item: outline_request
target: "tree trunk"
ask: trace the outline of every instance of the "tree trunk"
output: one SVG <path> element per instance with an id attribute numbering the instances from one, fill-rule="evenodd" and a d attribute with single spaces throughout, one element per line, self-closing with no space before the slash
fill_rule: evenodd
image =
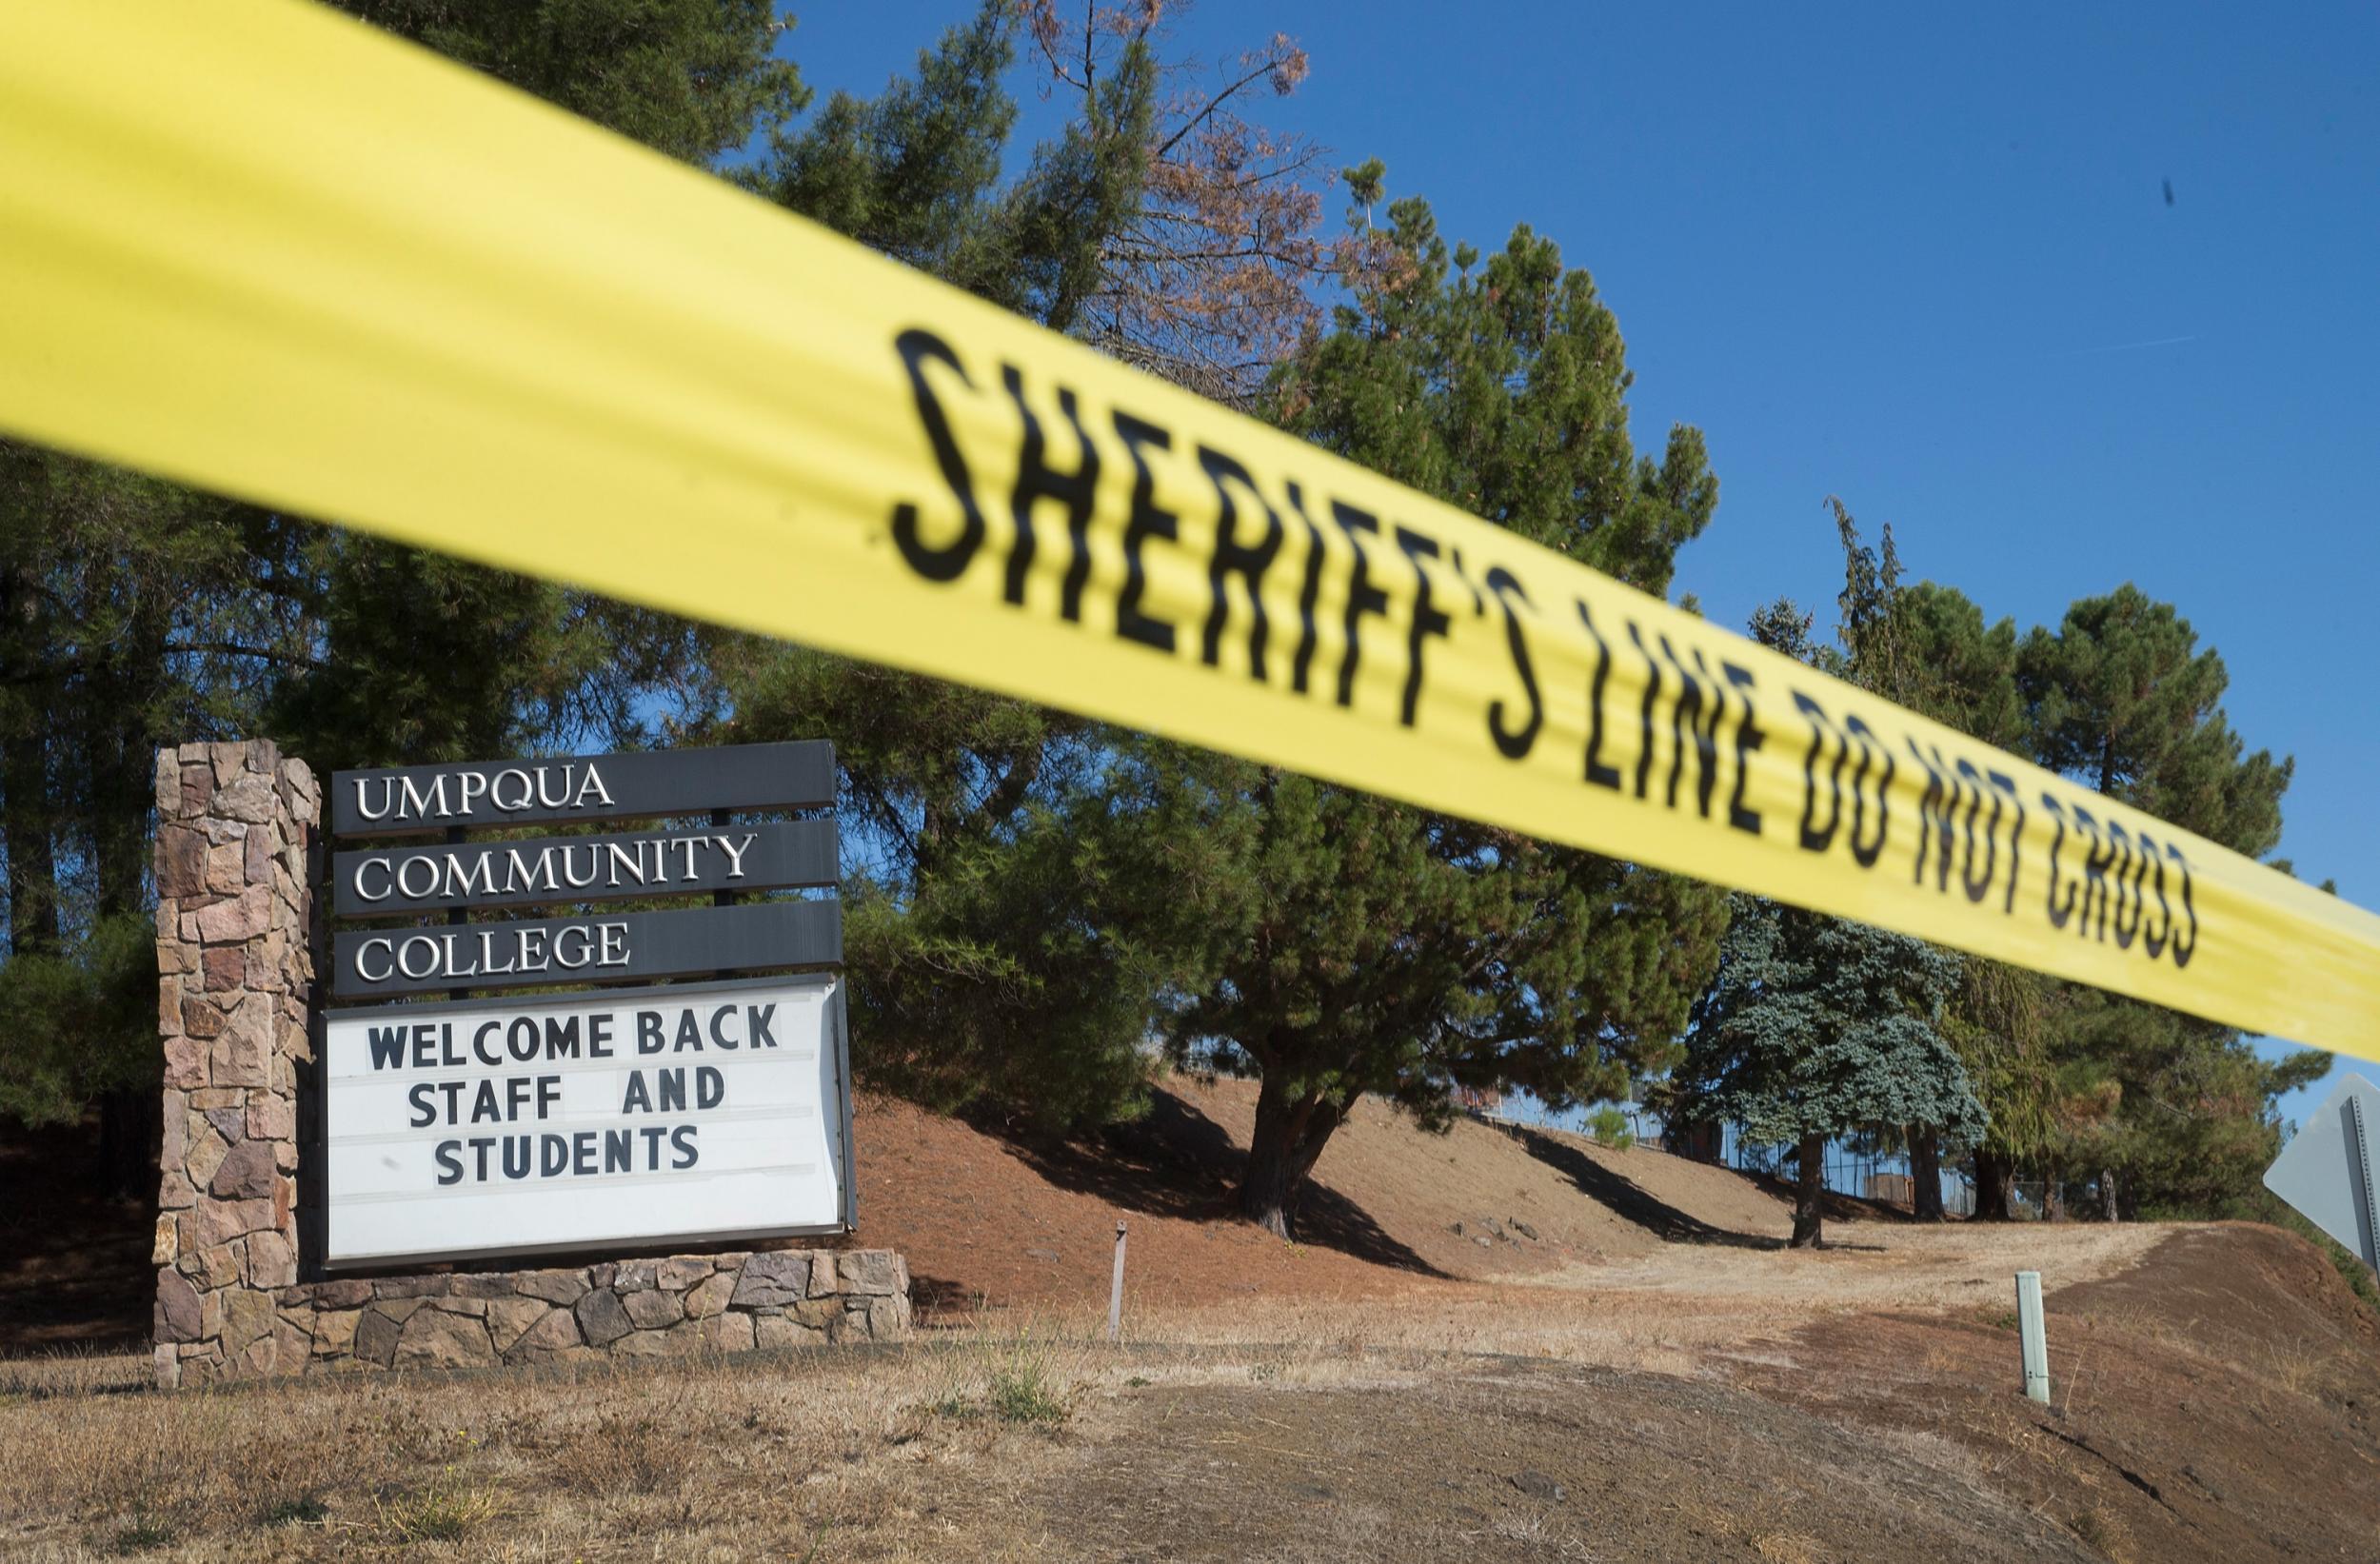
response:
<path id="1" fill-rule="evenodd" d="M 2068 1218 L 2062 1172 L 2055 1164 L 2045 1164 L 2044 1173 L 2043 1209 L 2045 1220 L 2062 1222 Z"/>
<path id="2" fill-rule="evenodd" d="M 1824 1137 L 1815 1136 L 1802 1137 L 1797 1151 L 1797 1174 L 1794 1224 L 1789 1248 L 1822 1248 L 1822 1227 L 1824 1182 Z"/>
<path id="3" fill-rule="evenodd" d="M 83 730 L 84 792 L 95 875 L 96 909 L 102 917 L 141 913 L 146 903 L 153 838 L 154 750 L 166 736 L 155 729 L 164 700 L 170 619 L 153 596 L 129 617 L 119 644 L 94 672 Z"/>
<path id="4" fill-rule="evenodd" d="M 1308 1176 L 1332 1134 L 1343 1119 L 1344 1110 L 1313 1095 L 1292 1101 L 1270 1073 L 1260 1082 L 1248 1160 L 1240 1193 L 1243 1213 L 1258 1225 L 1285 1239 L 1294 1237 L 1297 1215 Z"/>
<path id="5" fill-rule="evenodd" d="M 117 1198 L 141 1198 L 154 1194 L 158 1175 L 162 1109 L 161 1099 L 155 1091 L 107 1091 L 100 1096 L 99 1168 L 103 1188 Z"/>
<path id="6" fill-rule="evenodd" d="M 1913 1187 L 1913 1213 L 1917 1220 L 1934 1222 L 1944 1220 L 1940 1179 L 1939 1131 L 1932 1125 L 1911 1126 L 1908 1132 Z"/>
<path id="7" fill-rule="evenodd" d="M 2117 1176 L 2114 1169 L 2107 1168 L 2102 1171 L 2100 1184 L 2104 1218 L 2111 1222 L 2120 1221 L 2122 1218 L 2119 1210 Z"/>
<path id="8" fill-rule="evenodd" d="M 1993 1221 L 2013 1220 L 2013 1160 L 2002 1151 L 1987 1146 L 1977 1148 L 1974 1155 L 1977 1204 L 1975 1215 L 1978 1219 Z"/>
<path id="9" fill-rule="evenodd" d="M 15 955 L 55 954 L 60 946 L 51 808 L 43 738 L 37 731 L 10 735 L 0 757 L 0 830 L 5 835 L 10 950 Z"/>

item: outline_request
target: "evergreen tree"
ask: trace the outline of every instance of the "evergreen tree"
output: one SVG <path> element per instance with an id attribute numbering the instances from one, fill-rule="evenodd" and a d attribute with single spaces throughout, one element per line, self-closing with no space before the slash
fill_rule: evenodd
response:
<path id="1" fill-rule="evenodd" d="M 2252 858 L 2267 858 L 2281 841 L 2281 803 L 2294 762 L 2247 749 L 2220 704 L 2229 677 L 2214 649 L 2201 648 L 2187 619 L 2127 584 L 2111 594 L 2073 603 L 2054 631 L 2036 627 L 2021 643 L 2014 673 L 2037 762 L 2097 790 Z M 2254 1200 L 2258 1174 L 2280 1148 L 2275 1096 L 2328 1070 L 2330 1056 L 2309 1050 L 2268 1066 L 2236 1031 L 2153 1005 L 2063 986 L 2059 1072 L 2079 1090 L 2106 1102 L 2104 1113 L 2077 1114 L 2073 1096 L 2055 1103 L 2056 1126 L 2040 1150 L 2053 1210 L 2063 1210 L 2062 1185 L 2069 1178 L 2097 1176 L 2104 1207 L 2129 1217 L 2146 1211 L 2217 1216 L 2245 1211 Z"/>
<path id="2" fill-rule="evenodd" d="M 705 168 L 802 109 L 810 97 L 794 66 L 773 56 L 778 38 L 793 25 L 779 15 L 775 0 L 332 0 L 340 9 L 675 158 Z"/>
<path id="3" fill-rule="evenodd" d="M 1832 501 L 1847 554 L 1843 646 L 1831 667 L 1930 716 L 2252 857 L 2275 847 L 2291 762 L 2246 750 L 2219 705 L 2228 678 L 2215 652 L 2200 648 L 2186 620 L 2131 586 L 2073 604 L 2055 629 L 2037 628 L 2020 640 L 2009 620 L 1988 625 L 1979 608 L 1954 588 L 1932 583 L 1900 585 L 1889 528 L 1879 557 L 1868 553 L 1847 510 Z M 2256 1174 L 2279 1148 L 2273 1097 L 2328 1067 L 2328 1055 L 2304 1053 L 2267 1066 L 2233 1030 L 1996 962 L 1970 958 L 1943 1020 L 1990 1114 L 1990 1134 L 1973 1149 L 1980 1216 L 2010 1218 L 2018 1166 L 2040 1173 L 2052 1215 L 2062 1215 L 2066 1182 L 2095 1179 L 2104 1215 L 2150 1209 L 2216 1215 L 2251 1205 Z M 1931 1135 L 1913 1125 L 1908 1136 L 1922 1200 Z"/>
<path id="4" fill-rule="evenodd" d="M 2024 641 L 2014 671 L 2040 764 L 2254 859 L 2275 850 L 2281 836 L 2280 800 L 2293 773 L 2293 762 L 2260 751 L 2249 755 L 2220 705 L 2229 677 L 2216 651 L 2197 648 L 2195 632 L 2171 604 L 2155 603 L 2129 583 L 2108 596 L 2078 601 L 2069 608 L 2055 631 L 2037 627 Z"/>
<path id="5" fill-rule="evenodd" d="M 6 852 L 10 961 L 0 980 L 0 1111 L 28 1121 L 73 1120 L 99 1096 L 109 1176 L 132 1190 L 156 1141 L 155 976 L 149 949 L 151 754 L 157 746 L 206 737 L 268 736 L 321 767 L 449 759 L 551 743 L 632 741 L 642 734 L 634 686 L 683 676 L 693 643 L 681 623 L 26 445 L 0 441 L 0 850 Z M 353 0 L 346 9 L 678 157 L 703 165 L 773 125 L 803 101 L 798 75 L 771 53 L 781 27 L 767 0 Z"/>
<path id="6" fill-rule="evenodd" d="M 1683 1062 L 1671 1078 L 1672 1113 L 1681 1123 L 1733 1123 L 1752 1142 L 1796 1147 L 1797 1179 L 1792 1247 L 1817 1246 L 1822 1238 L 1824 1148 L 1829 1139 L 1848 1134 L 1918 1124 L 1933 1126 L 1955 1139 L 1980 1136 L 1984 1112 L 1940 1025 L 1942 1009 L 1957 980 L 1958 959 L 1920 940 L 1750 897 L 1736 897 L 1715 980 L 1695 1007 Z"/>
<path id="7" fill-rule="evenodd" d="M 1209 774 L 1243 822 L 1241 850 L 1211 893 L 1223 941 L 1213 981 L 1172 1009 L 1166 1034 L 1176 1059 L 1259 1077 L 1258 1113 L 1241 1198 L 1247 1215 L 1276 1233 L 1290 1233 L 1307 1175 L 1361 1094 L 1378 1093 L 1432 1126 L 1447 1121 L 1457 1091 L 1525 1088 L 1556 1107 L 1622 1091 L 1632 1079 L 1661 1069 L 1712 961 L 1724 899 L 1699 884 L 1258 766 L 1215 762 Z M 1266 407 L 1284 426 L 1345 456 L 1657 593 L 1668 586 L 1675 549 L 1708 525 L 1717 492 L 1696 430 L 1674 429 L 1661 463 L 1636 457 L 1628 433 L 1624 357 L 1617 327 L 1585 272 L 1566 268 L 1555 245 L 1522 227 L 1485 266 L 1469 247 L 1449 251 L 1425 203 L 1404 199 L 1389 208 L 1385 263 L 1365 275 L 1330 327 L 1280 373 Z M 1348 176 L 1360 209 L 1378 201 L 1380 169 L 1374 164 Z"/>
<path id="8" fill-rule="evenodd" d="M 995 1104 L 1047 1130 L 1130 1115 L 1147 1099 L 1149 1021 L 1165 995 L 1198 988 L 1214 928 L 1197 891 L 1249 829 L 1180 751 L 1063 713 L 756 637 L 709 636 L 710 704 L 686 734 L 736 741 L 829 734 L 843 763 L 843 806 L 862 858 L 844 882 L 857 1066 L 868 1081 L 945 1109 Z M 809 125 L 783 128 L 747 181 L 760 194 L 1030 318 L 1209 390 L 1205 368 L 1263 348 L 1219 311 L 1151 329 L 1127 302 L 1150 293 L 1153 179 L 1191 190 L 1276 183 L 1292 168 L 1221 167 L 1227 148 L 1197 139 L 1192 126 L 1230 121 L 1231 82 L 1210 94 L 1165 95 L 1158 9 L 1093 12 L 1070 36 L 1050 11 L 1021 8 L 1046 76 L 1074 105 L 1066 125 L 1010 179 L 1002 168 L 1017 114 L 1006 82 L 1019 66 L 1020 7 L 989 0 L 875 97 L 837 94 Z M 1167 274 L 1177 291 L 1301 299 L 1308 276 L 1295 221 L 1283 220 L 1255 252 L 1173 255 Z"/>

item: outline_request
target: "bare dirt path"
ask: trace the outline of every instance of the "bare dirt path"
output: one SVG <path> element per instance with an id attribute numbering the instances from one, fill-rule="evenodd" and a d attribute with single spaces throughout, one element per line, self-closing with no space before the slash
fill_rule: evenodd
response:
<path id="1" fill-rule="evenodd" d="M 1187 1559 L 1560 1558 L 1807 1561 L 1893 1558 L 2219 1560 L 2291 1556 L 2370 1560 L 2380 1523 L 2380 1330 L 2311 1247 L 2268 1229 L 2221 1225 L 2115 1235 L 2083 1229 L 1946 1237 L 1898 1228 L 1815 1257 L 1681 1246 L 1600 1286 L 1410 1280 L 1402 1293 L 1143 1309 L 1126 1344 L 1111 1349 L 1063 1315 L 995 1311 L 896 1351 L 664 1361 L 457 1378 L 351 1376 L 171 1397 L 143 1392 L 139 1357 L 0 1366 L 0 1554 L 10 1557 L 320 1558 L 367 1552 L 434 1558 Z M 2005 1274 L 2019 1254 L 2070 1283 L 2051 1292 L 2053 1408 L 2021 1399 Z"/>
<path id="2" fill-rule="evenodd" d="M 1350 1305 L 1336 1347 L 1316 1316 L 1258 1315 L 1289 1345 L 1151 1354 L 1087 1404 L 1063 1450 L 993 1505 L 951 1495 L 952 1541 L 986 1554 L 1092 1560 L 1395 1558 L 1421 1550 L 1490 1558 L 1853 1560 L 1895 1557 L 2207 1560 L 2294 1557 L 2370 1560 L 2380 1546 L 2380 1327 L 2307 1244 L 2260 1227 L 2218 1224 L 2132 1233 L 1914 1234 L 1826 1257 L 1775 1257 L 1779 1269 L 1746 1274 L 1684 1250 L 1644 1264 L 1620 1287 L 1462 1289 Z M 2007 1267 L 2020 1257 L 2071 1281 L 2050 1295 L 2053 1405 L 2041 1409 L 2020 1397 Z M 1179 1336 L 1223 1328 L 1210 1314 L 1164 1320 Z"/>
<path id="3" fill-rule="evenodd" d="M 1285 1560 L 1431 1556 L 1502 1559 L 1775 1560 L 1903 1557 L 1999 1561 L 2093 1557 L 2069 1533 L 2000 1495 L 1855 1436 L 1824 1418 L 1719 1384 L 1523 1359 L 1475 1359 L 1342 1387 L 1156 1387 L 1124 1393 L 1090 1428 L 1079 1459 L 1021 1496 L 1020 1511 L 984 1529 L 1004 1547 L 1026 1538 L 1046 1556 L 1091 1560 Z"/>

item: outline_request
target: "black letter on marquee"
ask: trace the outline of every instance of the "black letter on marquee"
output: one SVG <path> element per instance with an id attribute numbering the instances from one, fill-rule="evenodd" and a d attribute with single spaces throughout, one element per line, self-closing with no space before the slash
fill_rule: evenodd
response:
<path id="1" fill-rule="evenodd" d="M 1090 571 L 1087 537 L 1100 468 L 1099 453 L 1079 415 L 1077 395 L 1070 387 L 1058 387 L 1059 407 L 1074 430 L 1081 459 L 1074 473 L 1060 472 L 1047 465 L 1045 434 L 1024 395 L 1021 371 L 1012 365 L 1002 366 L 1003 384 L 1023 424 L 1024 439 L 1011 503 L 1017 537 L 1006 565 L 1005 595 L 1009 604 L 1023 604 L 1026 579 L 1037 550 L 1032 507 L 1041 499 L 1055 499 L 1066 506 L 1072 552 L 1061 596 L 1061 617 L 1079 622 L 1081 592 Z"/>
<path id="2" fill-rule="evenodd" d="M 1209 566 L 1210 608 L 1203 631 L 1202 661 L 1210 666 L 1220 663 L 1220 643 L 1229 613 L 1223 580 L 1229 575 L 1238 574 L 1244 583 L 1252 615 L 1248 642 L 1251 677 L 1263 683 L 1269 624 L 1261 595 L 1261 580 L 1279 552 L 1283 534 L 1279 516 L 1257 491 L 1254 481 L 1240 462 L 1200 444 L 1198 458 L 1218 496 L 1219 513 L 1216 543 Z M 1242 545 L 1237 538 L 1238 508 L 1225 484 L 1235 481 L 1254 498 L 1266 522 L 1262 543 L 1253 547 Z"/>
<path id="3" fill-rule="evenodd" d="M 1144 615 L 1140 606 L 1147 583 L 1140 550 L 1151 536 L 1172 542 L 1178 537 L 1178 516 L 1154 505 L 1154 479 L 1143 448 L 1170 449 L 1169 432 L 1118 409 L 1113 421 L 1133 463 L 1136 472 L 1124 539 L 1126 577 L 1118 606 L 1118 635 L 1170 654 L 1175 648 L 1175 630 L 1172 624 Z"/>
<path id="4" fill-rule="evenodd" d="M 902 331 L 895 344 L 909 375 L 919 413 L 944 481 L 962 506 L 964 522 L 960 537 L 946 548 L 937 549 L 925 544 L 920 536 L 918 505 L 905 501 L 896 505 L 890 525 L 896 544 L 911 568 L 926 580 L 947 584 L 962 574 L 984 541 L 985 524 L 975 498 L 970 475 L 943 409 L 924 376 L 923 366 L 928 359 L 943 363 L 970 391 L 973 387 L 953 350 L 942 339 L 920 327 Z"/>
<path id="5" fill-rule="evenodd" d="M 1489 730 L 1500 753 L 1509 760 L 1519 761 L 1528 755 L 1541 727 L 1543 716 L 1540 695 L 1514 600 L 1522 607 L 1532 607 L 1522 584 L 1504 566 L 1492 566 L 1485 579 L 1489 592 L 1496 597 L 1504 613 L 1508 648 L 1528 703 L 1528 718 L 1516 733 L 1506 723 L 1506 703 L 1500 697 L 1491 703 L 1488 712 Z"/>

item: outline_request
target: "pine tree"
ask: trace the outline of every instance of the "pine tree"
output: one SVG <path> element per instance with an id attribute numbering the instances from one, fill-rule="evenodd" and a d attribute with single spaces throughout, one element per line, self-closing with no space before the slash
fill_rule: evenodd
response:
<path id="1" fill-rule="evenodd" d="M 636 687 L 681 676 L 693 642 L 677 621 L 14 443 L 0 442 L 0 848 L 7 856 L 10 951 L 0 994 L 0 1111 L 29 1121 L 74 1120 L 99 1097 L 109 1178 L 132 1190 L 156 1141 L 155 978 L 147 933 L 152 749 L 197 738 L 267 735 L 319 766 L 452 759 L 527 746 L 640 738 Z M 771 54 L 781 27 L 767 0 L 352 0 L 345 9 L 689 162 L 707 164 L 795 109 L 805 96 L 794 69 Z"/>
<path id="2" fill-rule="evenodd" d="M 1165 995 L 1199 988 L 1215 924 L 1200 890 L 1251 829 L 1182 751 L 1067 714 L 754 637 L 709 636 L 713 708 L 686 733 L 733 741 L 831 734 L 843 765 L 845 812 L 866 855 L 845 886 L 857 1063 L 867 1080 L 948 1111 L 981 1103 L 1051 1130 L 1128 1116 L 1147 1100 L 1150 1019 Z M 837 94 L 809 124 L 783 128 L 746 182 L 760 194 L 1021 314 L 1207 392 L 1230 392 L 1277 343 L 1223 300 L 1261 300 L 1298 319 L 1315 269 L 1291 157 L 1226 168 L 1226 157 L 1268 138 L 1238 118 L 1239 77 L 1209 92 L 1166 90 L 1184 74 L 1161 60 L 1160 8 L 1096 9 L 1075 24 L 1043 8 L 988 0 L 875 97 Z M 1073 105 L 1065 125 L 1010 179 L 1002 168 L 1017 114 L 1007 83 L 1019 69 L 1041 77 Z M 1268 213 L 1262 233 L 1197 253 L 1166 238 L 1240 210 Z M 1255 79 L 1285 90 L 1303 73 L 1303 55 L 1276 39 Z M 1198 129 L 1238 129 L 1219 143 Z M 1182 307 L 1155 308 L 1160 290 Z"/>
<path id="3" fill-rule="evenodd" d="M 1854 1132 L 1921 1123 L 1958 1140 L 1980 1137 L 1986 1119 L 1959 1059 L 1940 1028 L 1943 1008 L 1958 979 L 1958 959 L 1920 940 L 1750 897 L 1736 897 L 1715 980 L 1695 1007 L 1683 1062 L 1671 1078 L 1672 1113 L 1682 1123 L 1733 1123 L 1753 1143 L 1795 1145 L 1798 1168 L 1792 1247 L 1816 1246 L 1822 1241 L 1823 1154 L 1828 1139 Z"/>
<path id="4" fill-rule="evenodd" d="M 2187 620 L 2131 586 L 2073 604 L 2055 629 L 2037 628 L 2020 640 L 2008 619 L 1988 625 L 1980 609 L 1955 589 L 1933 583 L 1900 585 L 1889 528 L 1879 556 L 1866 551 L 1849 511 L 1832 500 L 1847 556 L 1842 646 L 1819 651 L 1820 662 L 1904 704 L 2252 857 L 2276 846 L 2291 762 L 2247 751 L 2219 704 L 2228 679 L 2215 652 L 2199 648 Z M 1944 1020 L 1990 1116 L 1989 1136 L 1973 1148 L 1980 1216 L 2002 1220 L 2013 1215 L 2013 1179 L 2020 1164 L 2041 1173 L 2055 1215 L 2070 1178 L 2096 1180 L 2103 1213 L 2237 1211 L 2251 1205 L 2256 1173 L 2278 1148 L 2274 1095 L 2327 1069 L 2328 1055 L 2304 1053 L 2267 1066 L 2233 1030 L 1983 959 L 1967 959 Z M 1915 1124 L 1907 1131 L 1922 1201 L 1930 1134 Z"/>
<path id="5" fill-rule="evenodd" d="M 1458 1092 L 1523 1088 L 1557 1107 L 1613 1094 L 1671 1062 L 1674 1039 L 1712 963 L 1724 899 L 1699 884 L 1258 766 L 1214 762 L 1216 795 L 1237 806 L 1242 848 L 1210 893 L 1224 940 L 1213 980 L 1172 1010 L 1166 1037 L 1178 1060 L 1257 1076 L 1259 1095 L 1241 1205 L 1262 1226 L 1288 1235 L 1308 1173 L 1363 1093 L 1379 1094 L 1430 1126 L 1447 1122 Z M 1354 460 L 1657 593 L 1668 586 L 1676 548 L 1707 525 L 1717 497 L 1698 432 L 1674 429 L 1661 462 L 1636 457 L 1628 431 L 1622 339 L 1586 272 L 1566 268 L 1555 245 L 1522 227 L 1485 266 L 1469 247 L 1449 250 L 1425 203 L 1403 199 L 1389 208 L 1382 264 L 1368 268 L 1330 327 L 1280 372 L 1265 409 L 1286 427 Z M 1380 195 L 1378 165 L 1349 172 L 1359 226 Z"/>

